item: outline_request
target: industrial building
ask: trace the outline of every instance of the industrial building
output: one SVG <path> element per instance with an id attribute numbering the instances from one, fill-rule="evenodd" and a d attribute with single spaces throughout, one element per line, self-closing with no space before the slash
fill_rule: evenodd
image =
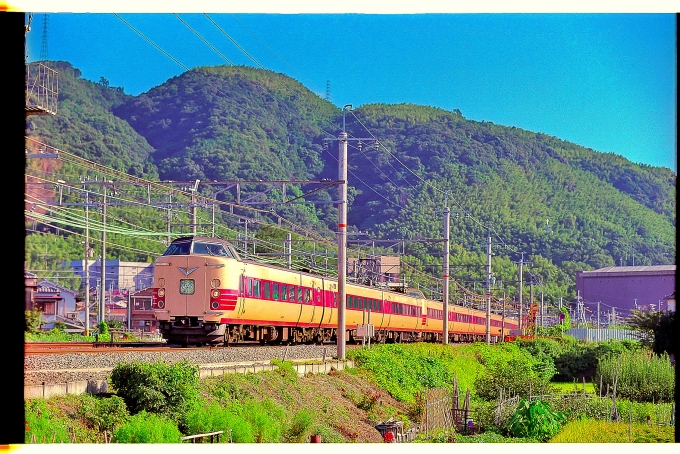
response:
<path id="1" fill-rule="evenodd" d="M 626 316 L 633 309 L 640 308 L 644 306 L 652 310 L 675 310 L 675 283 L 676 265 L 658 265 L 654 266 L 612 266 L 590 271 L 577 271 L 576 276 L 576 289 L 579 300 L 587 307 L 593 308 L 598 303 L 602 313 L 613 312 Z"/>

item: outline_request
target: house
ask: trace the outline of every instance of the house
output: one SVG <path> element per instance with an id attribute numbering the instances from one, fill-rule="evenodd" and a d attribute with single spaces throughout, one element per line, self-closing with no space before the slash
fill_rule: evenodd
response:
<path id="1" fill-rule="evenodd" d="M 38 279 L 36 275 L 25 270 L 24 272 L 25 282 L 25 310 L 32 310 L 35 305 L 34 295 L 38 288 Z"/>
<path id="2" fill-rule="evenodd" d="M 153 294 L 151 286 L 133 294 L 130 297 L 131 318 L 130 327 L 132 329 L 138 329 L 144 332 L 154 333 L 160 324 L 155 318 L 152 303 L 152 296 Z"/>
<path id="3" fill-rule="evenodd" d="M 54 328 L 56 322 L 62 322 L 73 328 L 78 327 L 84 327 L 84 310 L 78 311 L 76 305 L 77 292 L 66 288 L 47 280 L 40 280 L 37 284 L 32 297 L 32 308 L 42 312 L 42 328 L 46 329 L 50 329 Z"/>

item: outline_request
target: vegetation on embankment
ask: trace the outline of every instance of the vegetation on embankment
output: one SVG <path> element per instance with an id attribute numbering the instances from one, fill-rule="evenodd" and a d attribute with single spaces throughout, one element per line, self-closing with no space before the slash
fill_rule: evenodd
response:
<path id="1" fill-rule="evenodd" d="M 311 435 L 321 435 L 323 442 L 350 442 L 373 443 L 383 441 L 374 425 L 387 420 L 400 421 L 406 429 L 422 423 L 428 391 L 434 389 L 451 389 L 454 377 L 462 394 L 469 388 L 475 422 L 482 432 L 471 437 L 450 430 L 430 431 L 427 440 L 422 433 L 417 441 L 430 442 L 543 442 L 553 440 L 575 421 L 584 419 L 600 422 L 610 422 L 614 414 L 625 427 L 647 423 L 648 415 L 656 431 L 635 431 L 636 441 L 667 442 L 673 431 L 657 425 L 670 419 L 671 404 L 638 402 L 622 399 L 599 398 L 591 394 L 586 399 L 580 389 L 570 397 L 551 400 L 548 396 L 534 397 L 539 394 L 557 392 L 550 381 L 555 373 L 553 356 L 535 354 L 540 345 L 555 354 L 567 345 L 550 339 L 493 345 L 444 346 L 430 344 L 382 345 L 347 351 L 357 366 L 351 370 L 299 377 L 289 363 L 278 361 L 279 370 L 254 374 L 231 374 L 197 380 L 195 366 L 186 363 L 120 364 L 113 372 L 110 379 L 114 394 L 107 396 L 67 396 L 26 402 L 26 443 L 59 442 L 97 443 L 109 439 L 124 443 L 178 442 L 178 437 L 224 430 L 221 442 L 296 443 L 307 441 Z M 628 348 L 609 342 L 608 354 L 599 359 L 603 361 L 617 354 L 623 369 L 629 360 Z M 501 395 L 521 397 L 518 402 L 504 406 L 501 418 L 497 417 L 497 403 Z M 596 431 L 588 442 L 600 442 Z M 673 389 L 674 380 L 666 386 Z"/>

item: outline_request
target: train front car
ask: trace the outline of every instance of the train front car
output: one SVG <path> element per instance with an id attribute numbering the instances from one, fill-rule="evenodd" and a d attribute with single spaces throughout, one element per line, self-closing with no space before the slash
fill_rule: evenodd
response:
<path id="1" fill-rule="evenodd" d="M 239 257 L 232 245 L 226 241 L 214 238 L 191 236 L 176 239 L 169 246 L 162 256 L 157 259 L 154 266 L 153 305 L 155 316 L 160 323 L 161 334 L 170 344 L 191 345 L 213 344 L 223 342 L 226 326 L 220 322 L 235 310 L 238 298 L 239 270 L 238 272 Z"/>

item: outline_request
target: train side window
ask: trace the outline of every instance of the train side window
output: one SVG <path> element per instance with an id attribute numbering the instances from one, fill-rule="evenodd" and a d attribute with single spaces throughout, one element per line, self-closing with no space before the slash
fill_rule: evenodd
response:
<path id="1" fill-rule="evenodd" d="M 260 281 L 258 280 L 254 280 L 253 285 L 254 283 L 254 297 L 260 298 L 261 294 Z"/>
<path id="2" fill-rule="evenodd" d="M 250 277 L 248 280 L 248 295 L 246 296 L 253 296 L 253 281 Z"/>
<path id="3" fill-rule="evenodd" d="M 291 286 L 290 288 L 289 297 L 289 301 L 294 302 L 295 300 L 296 288 L 295 286 Z"/>
<path id="4" fill-rule="evenodd" d="M 277 283 L 273 283 L 273 299 L 278 300 L 279 298 L 279 284 Z"/>
<path id="5" fill-rule="evenodd" d="M 377 309 L 378 311 L 382 311 L 381 305 L 382 307 L 381 300 L 378 300 Z"/>
<path id="6" fill-rule="evenodd" d="M 333 293 L 333 307 L 337 307 L 337 293 Z"/>
<path id="7" fill-rule="evenodd" d="M 297 298 L 297 302 L 302 302 L 303 289 L 302 287 L 298 287 Z"/>
<path id="8" fill-rule="evenodd" d="M 283 301 L 287 301 L 288 299 L 288 289 L 287 285 L 283 284 L 282 283 L 281 290 L 281 300 Z"/>
<path id="9" fill-rule="evenodd" d="M 304 291 L 304 302 L 306 303 L 310 303 L 311 299 L 311 291 L 309 288 L 305 288 Z"/>
<path id="10" fill-rule="evenodd" d="M 271 298 L 270 297 L 270 282 L 264 282 L 264 297 L 267 299 Z"/>
<path id="11" fill-rule="evenodd" d="M 352 307 L 351 305 L 352 301 L 351 298 L 353 298 L 349 295 L 347 295 L 346 298 L 346 308 L 350 308 Z"/>

